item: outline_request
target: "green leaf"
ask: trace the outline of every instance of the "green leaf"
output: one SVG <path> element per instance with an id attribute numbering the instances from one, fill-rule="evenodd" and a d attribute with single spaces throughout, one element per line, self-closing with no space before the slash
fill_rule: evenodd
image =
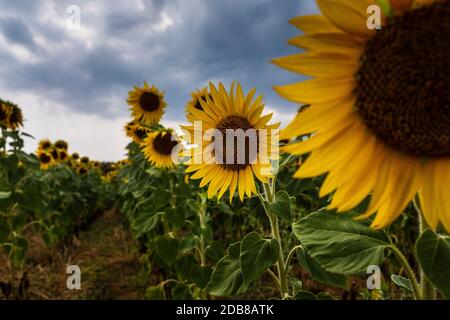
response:
<path id="1" fill-rule="evenodd" d="M 383 231 L 374 230 L 369 227 L 370 221 L 354 221 L 355 214 L 337 214 L 322 210 L 311 214 L 293 224 L 293 232 L 310 255 L 317 262 L 327 271 L 344 275 L 365 273 L 368 265 L 378 265 L 384 260 L 384 249 L 390 244 Z"/>
<path id="2" fill-rule="evenodd" d="M 169 222 L 173 225 L 175 229 L 179 229 L 184 225 L 185 219 L 184 209 L 183 207 L 179 207 L 177 208 L 167 208 L 165 212 L 166 217 L 167 217 Z"/>
<path id="3" fill-rule="evenodd" d="M 408 279 L 398 275 L 393 274 L 391 277 L 391 279 L 396 285 L 405 289 L 410 292 L 414 291 L 412 289 L 411 281 Z"/>
<path id="4" fill-rule="evenodd" d="M 258 232 L 251 232 L 245 236 L 241 243 L 240 252 L 240 264 L 244 280 L 247 286 L 257 278 L 262 273 L 268 269 L 278 260 L 279 254 L 279 245 L 275 239 L 264 239 Z"/>
<path id="5" fill-rule="evenodd" d="M 146 289 L 146 293 L 145 295 L 146 299 L 151 300 L 164 300 L 164 291 L 162 287 L 158 286 L 151 286 Z"/>
<path id="6" fill-rule="evenodd" d="M 9 236 L 10 229 L 7 222 L 3 220 L 0 220 L 0 244 L 6 242 Z"/>
<path id="7" fill-rule="evenodd" d="M 8 192 L 2 192 L 4 191 L 0 192 L 0 199 L 6 199 L 10 197 L 11 196 L 11 192 L 10 191 Z"/>
<path id="8" fill-rule="evenodd" d="M 317 297 L 311 292 L 303 290 L 301 290 L 295 295 L 294 299 L 297 300 L 317 300 Z"/>
<path id="9" fill-rule="evenodd" d="M 199 266 L 199 262 L 195 258 L 194 256 L 189 254 L 190 255 L 183 255 L 176 260 L 175 266 L 176 272 L 184 278 L 196 284 L 199 288 L 204 289 L 208 283 L 212 272 L 212 268 L 208 266 Z"/>
<path id="10" fill-rule="evenodd" d="M 437 234 L 431 230 L 426 230 L 419 238 L 416 243 L 416 251 L 418 259 L 423 270 L 428 279 L 448 298 L 450 298 L 450 241 L 449 237 L 445 237 Z"/>
<path id="11" fill-rule="evenodd" d="M 228 255 L 219 260 L 212 273 L 211 278 L 207 286 L 207 290 L 210 294 L 220 296 L 230 296 L 234 294 L 244 293 L 247 288 L 244 283 L 239 261 L 240 241 L 229 246 L 228 251 Z"/>
<path id="12" fill-rule="evenodd" d="M 281 218 L 289 222 L 291 222 L 292 217 L 291 216 L 291 206 L 290 208 L 291 201 L 289 196 L 287 192 L 283 191 L 278 191 L 276 194 L 274 202 L 268 204 L 269 210 L 274 213 Z"/>
<path id="13" fill-rule="evenodd" d="M 159 220 L 159 217 L 164 213 L 146 212 L 140 213 L 142 212 L 140 212 L 138 216 L 132 221 L 132 227 L 136 232 L 136 236 L 139 237 L 155 228 Z"/>
<path id="14" fill-rule="evenodd" d="M 323 283 L 329 285 L 345 289 L 347 288 L 347 283 L 346 278 L 344 275 L 328 272 L 307 253 L 302 250 L 298 250 L 298 258 L 300 265 L 308 271 L 311 275 L 312 279 Z"/>
<path id="15" fill-rule="evenodd" d="M 177 240 L 173 238 L 168 235 L 161 235 L 156 241 L 155 248 L 156 252 L 161 259 L 166 263 L 169 265 L 173 263 L 175 260 L 178 253 L 179 248 L 179 244 Z"/>

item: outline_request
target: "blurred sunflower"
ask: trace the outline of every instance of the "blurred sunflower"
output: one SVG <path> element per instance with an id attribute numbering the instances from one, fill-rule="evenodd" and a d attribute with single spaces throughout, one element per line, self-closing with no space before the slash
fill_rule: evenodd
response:
<path id="1" fill-rule="evenodd" d="M 171 168 L 176 165 L 173 161 L 171 156 L 173 149 L 180 143 L 175 135 L 170 131 L 156 131 L 148 134 L 141 145 L 143 153 L 148 161 L 155 166 L 161 168 Z"/>
<path id="2" fill-rule="evenodd" d="M 61 149 L 56 150 L 58 151 L 58 157 L 60 161 L 65 162 L 67 159 L 68 161 L 69 156 L 68 155 L 67 150 Z"/>
<path id="3" fill-rule="evenodd" d="M 212 98 L 208 91 L 207 87 L 203 88 L 195 91 L 191 93 L 191 100 L 187 103 L 186 108 L 186 117 L 188 121 L 193 122 L 194 121 L 194 117 L 191 112 L 192 109 L 199 110 L 203 111 L 203 109 L 200 102 L 200 99 L 205 100 L 207 95 L 211 100 Z"/>
<path id="4" fill-rule="evenodd" d="M 52 165 L 53 161 L 51 156 L 47 151 L 43 150 L 38 150 L 37 153 L 37 157 L 40 163 L 40 166 L 41 170 L 48 170 L 48 168 Z"/>
<path id="5" fill-rule="evenodd" d="M 88 165 L 90 161 L 91 160 L 87 157 L 85 156 L 81 158 L 80 161 L 83 165 Z"/>
<path id="6" fill-rule="evenodd" d="M 427 1 L 391 0 L 393 15 L 383 19 L 381 30 L 371 30 L 366 26 L 368 6 L 376 3 L 370 0 L 316 0 L 323 15 L 295 17 L 291 22 L 305 33 L 289 41 L 307 52 L 273 60 L 280 67 L 312 77 L 310 80 L 274 88 L 286 99 L 311 106 L 297 115 L 292 123 L 281 132 L 281 140 L 312 133 L 310 138 L 283 148 L 293 154 L 311 154 L 295 175 L 299 179 L 328 173 L 320 192 L 320 197 L 333 193 L 330 208 L 345 211 L 355 207 L 371 193 L 370 204 L 361 219 L 376 214 L 372 227 L 383 228 L 395 220 L 418 192 L 425 221 L 434 229 L 440 221 L 450 231 L 450 194 L 447 187 L 450 176 L 450 52 L 450 1 Z"/>
<path id="7" fill-rule="evenodd" d="M 88 172 L 88 168 L 87 170 L 86 166 L 81 164 L 76 167 L 76 172 L 80 175 L 86 175 Z"/>
<path id="8" fill-rule="evenodd" d="M 149 128 L 136 122 L 130 122 L 125 125 L 125 131 L 127 136 L 131 138 L 136 143 L 140 145 L 143 141 L 151 131 Z"/>
<path id="9" fill-rule="evenodd" d="M 271 166 L 269 158 L 277 155 L 270 154 L 272 129 L 278 129 L 279 123 L 268 125 L 272 117 L 272 113 L 262 116 L 264 106 L 261 95 L 253 101 L 256 90 L 252 89 L 245 98 L 241 87 L 238 83 L 236 90 L 234 81 L 228 94 L 222 83 L 219 83 L 218 89 L 210 82 L 209 87 L 210 94 L 203 99 L 199 99 L 202 110 L 191 109 L 192 117 L 191 122 L 202 121 L 202 134 L 205 141 L 200 145 L 194 146 L 193 151 L 194 155 L 187 163 L 186 173 L 195 172 L 189 179 L 201 179 L 200 188 L 209 184 L 208 193 L 209 198 L 217 194 L 219 200 L 229 188 L 230 202 L 237 188 L 240 199 L 243 200 L 245 194 L 249 197 L 256 192 L 255 177 L 262 182 L 267 182 L 267 174 L 270 170 Z M 247 134 L 249 129 L 254 129 L 257 134 L 256 150 L 251 150 L 249 138 L 245 137 L 242 146 L 235 142 L 232 150 L 227 150 L 227 130 L 235 131 L 240 129 Z M 207 133 L 210 129 L 220 134 L 222 139 L 216 141 L 214 136 L 209 138 Z M 194 125 L 181 127 L 192 137 L 194 136 Z M 195 163 L 195 159 L 198 154 L 203 158 L 202 163 Z M 234 158 L 233 163 L 227 163 L 227 158 Z M 244 159 L 239 163 L 238 158 Z M 194 141 L 186 141 L 192 144 Z"/>
<path id="10" fill-rule="evenodd" d="M 39 141 L 38 148 L 39 150 L 48 151 L 52 146 L 52 144 L 50 140 L 46 139 L 43 139 Z"/>
<path id="11" fill-rule="evenodd" d="M 60 160 L 59 155 L 59 153 L 57 149 L 53 147 L 49 151 L 49 153 L 52 158 L 54 162 L 58 162 Z"/>
<path id="12" fill-rule="evenodd" d="M 62 140 L 58 140 L 54 143 L 54 147 L 59 150 L 66 150 L 67 152 L 68 148 L 68 143 L 66 141 Z"/>
<path id="13" fill-rule="evenodd" d="M 142 88 L 135 86 L 133 91 L 129 91 L 129 96 L 127 101 L 131 108 L 132 114 L 136 121 L 141 122 L 147 125 L 152 125 L 157 124 L 160 120 L 163 114 L 166 104 L 163 92 L 160 92 L 156 87 L 152 85 L 151 87 L 145 82 Z"/>
<path id="14" fill-rule="evenodd" d="M 8 110 L 1 100 L 0 101 L 0 126 L 6 127 L 7 123 L 8 115 Z"/>
<path id="15" fill-rule="evenodd" d="M 15 130 L 21 126 L 23 126 L 23 117 L 22 110 L 17 105 L 13 103 L 8 101 L 4 101 L 0 99 L 0 124 L 7 128 L 12 129 L 10 130 Z"/>
<path id="16" fill-rule="evenodd" d="M 77 153 L 73 153 L 71 156 L 71 160 L 78 161 L 80 158 L 79 154 Z"/>

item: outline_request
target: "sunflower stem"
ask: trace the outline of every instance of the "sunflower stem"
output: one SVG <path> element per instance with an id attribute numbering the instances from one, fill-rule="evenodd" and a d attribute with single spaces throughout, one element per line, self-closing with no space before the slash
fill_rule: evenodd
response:
<path id="1" fill-rule="evenodd" d="M 289 295 L 288 290 L 287 279 L 287 275 L 285 271 L 285 264 L 284 260 L 283 249 L 279 228 L 278 219 L 275 213 L 270 212 L 270 211 L 266 205 L 263 205 L 266 211 L 266 213 L 269 219 L 271 230 L 272 238 L 276 240 L 279 246 L 279 254 L 277 264 L 277 277 L 279 281 L 280 294 L 282 299 L 286 298 Z M 268 203 L 272 203 L 274 200 L 275 190 L 274 186 L 269 183 L 263 184 L 264 188 L 265 197 Z"/>
<path id="2" fill-rule="evenodd" d="M 420 269 L 420 273 L 422 289 L 422 299 L 425 300 L 435 300 L 436 298 L 436 291 L 433 285 L 429 280 L 423 271 L 421 267 Z M 415 209 L 416 210 L 418 214 L 419 226 L 419 236 L 425 232 L 429 227 L 425 219 L 424 218 L 418 202 L 418 197 L 415 197 L 413 202 Z"/>
<path id="3" fill-rule="evenodd" d="M 411 285 L 413 293 L 415 300 L 421 300 L 422 298 L 422 293 L 420 289 L 421 289 L 419 285 L 413 270 L 412 269 L 406 258 L 400 250 L 400 249 L 393 244 L 391 244 L 388 248 L 392 251 L 405 270 L 407 276 L 411 283 Z"/>

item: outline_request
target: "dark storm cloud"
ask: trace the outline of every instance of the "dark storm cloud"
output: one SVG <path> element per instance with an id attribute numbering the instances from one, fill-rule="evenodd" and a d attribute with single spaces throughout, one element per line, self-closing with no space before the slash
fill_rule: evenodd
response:
<path id="1" fill-rule="evenodd" d="M 1 76 L 0 85 L 12 89 L 25 88 L 29 91 L 46 92 L 60 103 L 83 112 L 112 116 L 127 114 L 124 103 L 129 89 L 135 84 L 140 84 L 146 80 L 164 89 L 170 106 L 165 117 L 171 120 L 183 120 L 184 105 L 192 89 L 207 84 L 208 80 L 222 79 L 228 84 L 233 80 L 241 81 L 247 89 L 254 86 L 265 95 L 267 103 L 275 107 L 295 110 L 295 107 L 278 97 L 271 88 L 274 84 L 281 84 L 299 80 L 298 76 L 279 69 L 268 62 L 273 58 L 297 51 L 286 44 L 287 40 L 299 32 L 286 22 L 295 15 L 315 10 L 309 0 L 307 7 L 304 0 L 245 0 L 212 1 L 206 0 L 180 1 L 145 1 L 133 4 L 129 1 L 105 2 L 65 1 L 54 5 L 54 10 L 64 23 L 67 5 L 75 2 L 82 10 L 82 24 L 88 28 L 87 34 L 72 34 L 59 25 L 41 17 L 47 12 L 41 9 L 45 2 L 34 1 L 32 10 L 23 1 L 5 2 L 0 0 L 2 8 L 0 15 L 0 26 L 3 37 L 10 43 L 22 45 L 39 58 L 32 63 L 0 49 Z M 7 74 L 15 74 L 14 79 L 6 81 Z M 36 41 L 43 38 L 44 48 Z"/>

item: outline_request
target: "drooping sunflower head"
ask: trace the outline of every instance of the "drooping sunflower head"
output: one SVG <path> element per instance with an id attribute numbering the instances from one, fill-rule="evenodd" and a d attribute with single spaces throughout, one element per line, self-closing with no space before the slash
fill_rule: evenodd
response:
<path id="1" fill-rule="evenodd" d="M 278 139 L 277 131 L 279 124 L 268 124 L 273 114 L 262 115 L 264 107 L 261 96 L 253 100 L 256 90 L 252 89 L 245 97 L 240 84 L 233 83 L 228 93 L 221 82 L 217 89 L 211 82 L 209 86 L 210 94 L 199 100 L 202 109 L 191 109 L 192 116 L 191 121 L 192 125 L 183 128 L 187 135 L 186 141 L 193 145 L 191 158 L 187 163 L 188 167 L 185 172 L 196 172 L 189 178 L 194 179 L 201 179 L 200 187 L 208 186 L 208 198 L 217 195 L 220 199 L 229 188 L 231 200 L 237 188 L 240 199 L 243 200 L 245 194 L 249 197 L 256 192 L 255 177 L 262 182 L 267 182 L 267 178 L 271 172 L 271 165 L 269 159 L 277 157 Z M 195 141 L 199 132 L 202 141 Z"/>
<path id="2" fill-rule="evenodd" d="M 191 112 L 192 109 L 199 110 L 203 110 L 202 106 L 201 105 L 200 100 L 204 100 L 205 102 L 207 95 L 211 100 L 212 98 L 213 97 L 209 94 L 207 86 L 203 88 L 195 91 L 191 93 L 191 100 L 187 103 L 186 108 L 186 118 L 192 123 L 194 118 Z"/>
<path id="3" fill-rule="evenodd" d="M 129 96 L 127 101 L 131 108 L 132 115 L 137 122 L 141 122 L 147 125 L 153 125 L 157 124 L 160 120 L 164 112 L 166 105 L 163 92 L 159 91 L 154 85 L 150 86 L 145 82 L 142 88 L 135 86 L 133 91 L 129 91 Z"/>
<path id="4" fill-rule="evenodd" d="M 54 144 L 55 148 L 59 150 L 66 150 L 67 152 L 68 148 L 68 143 L 66 141 L 62 140 L 57 140 Z"/>
<path id="5" fill-rule="evenodd" d="M 309 135 L 308 139 L 286 147 L 286 151 L 296 154 L 312 153 L 295 175 L 300 178 L 328 174 L 320 192 L 321 196 L 333 193 L 330 208 L 345 211 L 355 207 L 371 193 L 371 201 L 364 217 L 377 213 L 372 226 L 382 228 L 394 220 L 418 192 L 425 217 L 430 226 L 436 227 L 440 220 L 450 231 L 450 209 L 449 194 L 439 191 L 447 189 L 444 181 L 450 180 L 450 41 L 450 0 L 391 0 L 393 15 L 381 18 L 381 29 L 369 29 L 367 10 L 370 5 L 376 4 L 375 0 L 316 0 L 323 16 L 304 16 L 293 19 L 292 23 L 305 33 L 289 41 L 307 52 L 274 60 L 281 67 L 313 78 L 305 81 L 275 88 L 277 92 L 291 101 L 308 105 L 281 134 L 281 139 Z"/>
<path id="6" fill-rule="evenodd" d="M 0 99 L 0 124 L 12 130 L 15 130 L 21 126 L 23 126 L 23 117 L 22 110 L 15 104 L 9 101 L 4 101 Z"/>
<path id="7" fill-rule="evenodd" d="M 149 133 L 142 143 L 142 150 L 147 160 L 153 165 L 160 168 L 173 168 L 177 164 L 173 161 L 172 154 L 174 152 L 178 152 L 179 150 L 178 146 L 180 142 L 177 136 L 170 130 L 165 130 L 163 131 L 156 131 Z"/>
<path id="8" fill-rule="evenodd" d="M 52 144 L 50 140 L 46 139 L 41 139 L 43 140 L 40 140 L 38 145 L 38 149 L 41 150 L 47 151 L 52 148 Z"/>
<path id="9" fill-rule="evenodd" d="M 0 101 L 0 126 L 2 126 L 6 127 L 8 116 L 8 110 L 6 106 L 5 106 L 1 100 Z"/>
<path id="10" fill-rule="evenodd" d="M 37 155 L 37 157 L 40 163 L 40 166 L 41 170 L 46 170 L 52 165 L 53 161 L 52 157 L 47 151 L 43 150 L 38 150 Z"/>

